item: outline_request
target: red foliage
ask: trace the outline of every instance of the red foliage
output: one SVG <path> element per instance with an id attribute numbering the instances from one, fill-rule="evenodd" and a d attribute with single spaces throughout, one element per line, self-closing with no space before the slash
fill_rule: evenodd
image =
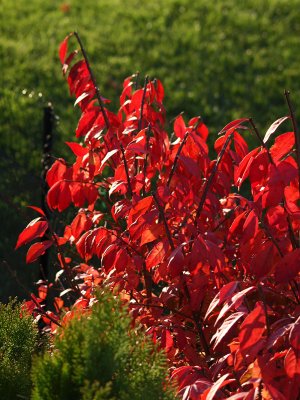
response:
<path id="1" fill-rule="evenodd" d="M 178 383 L 182 399 L 296 399 L 300 389 L 300 295 L 299 291 L 300 241 L 299 166 L 296 161 L 294 131 L 276 136 L 275 142 L 269 149 L 266 144 L 281 123 L 292 116 L 280 118 L 270 128 L 258 147 L 250 151 L 241 133 L 254 126 L 251 120 L 244 118 L 231 122 L 223 128 L 215 144 L 216 160 L 210 158 L 206 141 L 209 132 L 199 117 L 186 122 L 181 115 L 174 120 L 174 137 L 170 139 L 165 129 L 164 89 L 160 81 L 146 79 L 143 87 L 138 89 L 134 75 L 124 81 L 118 113 L 114 114 L 105 107 L 107 101 L 100 95 L 84 51 L 84 59 L 71 65 L 78 51 L 68 54 L 69 35 L 61 45 L 59 54 L 70 89 L 82 111 L 76 134 L 82 143 L 67 143 L 76 158 L 71 166 L 60 159 L 54 163 L 47 176 L 49 188 L 47 199 L 49 208 L 60 212 L 72 205 L 79 208 L 72 223 L 66 226 L 62 238 L 48 229 L 48 240 L 34 245 L 29 250 L 27 258 L 30 263 L 51 244 L 56 246 L 60 268 L 55 279 L 65 286 L 60 296 L 68 295 L 76 306 L 86 310 L 93 302 L 94 288 L 101 284 L 114 288 L 128 301 L 133 317 L 142 324 L 167 353 L 173 377 Z M 42 236 L 49 226 L 43 215 L 31 223 L 20 236 L 17 247 Z M 66 308 L 59 298 L 55 297 L 55 312 L 42 318 L 55 331 L 55 322 Z M 248 198 L 233 191 L 242 189 L 244 184 L 250 185 L 251 193 Z M 50 288 L 34 301 L 39 304 L 54 286 Z M 72 246 L 72 259 L 64 256 Z M 72 317 L 67 312 L 62 323 Z"/>

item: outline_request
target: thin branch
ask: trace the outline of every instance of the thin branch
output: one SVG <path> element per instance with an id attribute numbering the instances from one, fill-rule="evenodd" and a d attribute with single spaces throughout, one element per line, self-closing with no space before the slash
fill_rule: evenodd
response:
<path id="1" fill-rule="evenodd" d="M 124 165 L 126 176 L 127 177 L 128 189 L 130 195 L 132 198 L 133 193 L 131 185 L 129 173 L 127 161 L 126 160 L 124 148 L 122 144 L 120 144 L 120 147 L 122 154 Z"/>
<path id="2" fill-rule="evenodd" d="M 150 134 L 151 128 L 150 124 L 149 122 L 148 128 L 146 132 L 146 150 L 147 152 L 144 160 L 143 169 L 143 186 L 142 193 L 143 197 L 145 196 L 146 184 L 146 172 L 148 159 L 149 151 Z"/>
<path id="3" fill-rule="evenodd" d="M 96 92 L 96 96 L 102 113 L 105 121 L 106 128 L 109 129 L 110 125 L 108 117 L 104 107 L 101 94 L 99 88 L 98 88 L 96 80 L 92 70 L 84 47 L 78 32 L 74 31 L 74 34 L 80 46 L 81 51 L 86 63 L 90 76 L 94 86 Z"/>
<path id="4" fill-rule="evenodd" d="M 228 146 L 233 136 L 232 132 L 227 138 L 219 154 L 216 162 L 207 181 L 200 200 L 196 214 L 194 222 L 194 226 L 197 226 L 197 222 L 200 215 L 202 211 L 208 192 L 212 184 L 219 165 Z"/>
<path id="5" fill-rule="evenodd" d="M 145 78 L 143 92 L 142 101 L 141 99 L 140 115 L 138 123 L 138 130 L 139 132 L 142 128 L 143 112 L 144 107 L 145 99 L 147 88 L 148 81 L 149 79 L 147 75 Z"/>
<path id="6" fill-rule="evenodd" d="M 258 292 L 261 300 L 263 304 L 264 311 L 266 320 L 267 334 L 268 338 L 270 335 L 270 323 L 269 316 L 267 310 L 267 306 L 266 301 L 265 294 L 261 285 L 262 284 L 258 284 Z"/>
<path id="7" fill-rule="evenodd" d="M 180 154 L 187 139 L 189 134 L 189 132 L 188 130 L 185 134 L 183 139 L 179 147 L 175 157 L 169 177 L 167 183 L 167 187 L 169 187 L 171 181 L 176 169 L 179 157 Z"/>
<path id="8" fill-rule="evenodd" d="M 262 147 L 266 150 L 269 160 L 271 164 L 275 165 L 269 150 L 263 140 L 252 118 L 249 118 L 249 122 L 253 129 Z"/>
<path id="9" fill-rule="evenodd" d="M 159 201 L 155 193 L 153 193 L 153 197 L 160 215 L 164 224 L 166 233 L 170 246 L 172 250 L 175 250 L 175 247 L 171 234 L 165 215 L 164 210 Z"/>

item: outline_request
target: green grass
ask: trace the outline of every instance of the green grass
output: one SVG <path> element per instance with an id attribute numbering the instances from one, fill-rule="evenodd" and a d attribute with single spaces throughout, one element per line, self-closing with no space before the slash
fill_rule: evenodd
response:
<path id="1" fill-rule="evenodd" d="M 59 44 L 69 31 L 78 30 L 83 40 L 100 87 L 104 96 L 113 100 L 113 110 L 117 109 L 123 79 L 139 70 L 142 78 L 145 74 L 162 79 L 166 92 L 165 104 L 170 119 L 184 110 L 186 118 L 200 114 L 209 127 L 213 136 L 228 122 L 235 118 L 253 116 L 259 129 L 263 130 L 277 118 L 286 114 L 287 110 L 283 96 L 284 87 L 291 90 L 296 109 L 300 107 L 299 50 L 300 24 L 300 0 L 250 0 L 239 2 L 232 0 L 198 0 L 194 2 L 186 0 L 155 0 L 149 1 L 125 0 L 45 1 L 2 0 L 2 15 L 0 43 L 1 75 L 3 84 L 0 88 L 1 133 L 0 140 L 0 163 L 2 178 L 0 185 L 1 235 L 4 239 L 0 246 L 1 254 L 19 269 L 25 269 L 21 252 L 13 255 L 13 246 L 19 232 L 29 219 L 28 212 L 19 210 L 26 203 L 39 203 L 39 190 L 42 114 L 43 105 L 51 100 L 60 119 L 55 133 L 54 154 L 60 156 L 65 153 L 64 140 L 72 140 L 79 113 L 73 109 L 73 101 L 69 96 L 67 86 L 61 74 L 57 51 Z M 10 291 L 10 282 L 2 286 L 0 297 Z"/>

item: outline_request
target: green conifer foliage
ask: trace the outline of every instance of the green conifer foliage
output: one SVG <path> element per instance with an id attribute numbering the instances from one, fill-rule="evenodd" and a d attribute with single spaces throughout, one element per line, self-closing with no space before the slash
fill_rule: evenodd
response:
<path id="1" fill-rule="evenodd" d="M 112 294 L 105 293 L 98 296 L 99 302 L 93 306 L 91 313 L 77 314 L 56 337 L 53 350 L 36 359 L 33 370 L 33 380 L 34 386 L 32 400 L 75 400 L 79 399 L 88 400 L 102 400 L 107 399 L 114 400 L 132 400 L 175 399 L 174 392 L 167 382 L 168 375 L 165 355 L 156 349 L 151 340 L 138 328 L 133 326 L 127 311 L 118 299 L 114 298 Z"/>
<path id="2" fill-rule="evenodd" d="M 35 323 L 32 317 L 25 314 L 21 309 L 21 305 L 14 300 L 7 305 L 0 304 L 0 398 L 8 400 L 23 399 L 29 399 L 31 388 L 31 362 L 33 353 L 37 350 L 38 342 L 38 331 Z"/>

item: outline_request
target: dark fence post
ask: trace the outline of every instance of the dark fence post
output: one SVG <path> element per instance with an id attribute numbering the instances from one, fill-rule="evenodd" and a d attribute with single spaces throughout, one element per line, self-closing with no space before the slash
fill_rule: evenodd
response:
<path id="1" fill-rule="evenodd" d="M 41 191 L 41 208 L 45 213 L 48 219 L 50 218 L 50 212 L 47 206 L 46 202 L 46 198 L 48 187 L 46 181 L 46 176 L 47 172 L 51 166 L 52 162 L 50 155 L 52 149 L 53 135 L 55 121 L 55 117 L 53 107 L 51 103 L 49 103 L 44 107 L 43 120 L 43 141 L 42 158 Z M 40 257 L 41 277 L 42 280 L 47 280 L 49 271 L 48 262 L 49 264 L 49 255 L 47 250 L 45 254 Z"/>

